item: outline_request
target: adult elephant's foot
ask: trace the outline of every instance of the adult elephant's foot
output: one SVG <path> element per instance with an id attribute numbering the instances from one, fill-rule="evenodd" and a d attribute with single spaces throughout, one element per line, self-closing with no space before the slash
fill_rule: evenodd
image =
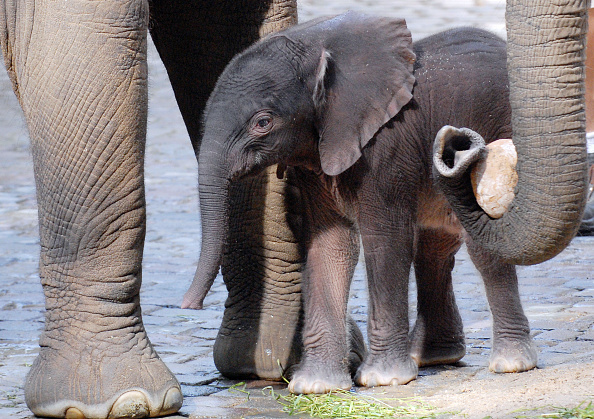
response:
<path id="1" fill-rule="evenodd" d="M 536 367 L 538 357 L 536 349 L 532 340 L 529 335 L 521 338 L 495 338 L 493 341 L 493 347 L 489 366 L 489 370 L 496 373 L 505 373 L 522 372 L 530 370 Z"/>
<path id="2" fill-rule="evenodd" d="M 323 394 L 337 389 L 349 390 L 352 386 L 352 380 L 349 371 L 348 361 L 345 359 L 340 364 L 318 361 L 310 361 L 305 359 L 298 368 L 289 384 L 288 388 L 291 393 L 298 394 Z"/>
<path id="3" fill-rule="evenodd" d="M 418 318 L 410 337 L 411 344 L 410 355 L 419 367 L 435 365 L 451 364 L 455 363 L 464 357 L 466 353 L 465 340 L 462 328 L 462 324 L 455 322 L 448 327 L 442 328 L 429 328 L 422 319 Z"/>
<path id="4" fill-rule="evenodd" d="M 61 333 L 45 332 L 40 341 L 41 349 L 27 377 L 25 389 L 26 403 L 36 416 L 67 418 L 138 418 L 161 416 L 174 413 L 180 409 L 183 400 L 179 384 L 176 379 L 154 351 L 143 330 L 116 331 L 107 336 L 105 332 L 95 333 L 90 341 L 82 341 L 82 334 L 73 335 L 71 330 L 62 330 Z"/>
<path id="5" fill-rule="evenodd" d="M 367 387 L 400 385 L 406 384 L 416 378 L 418 373 L 418 367 L 414 360 L 409 356 L 397 357 L 382 353 L 374 355 L 370 354 L 359 369 L 355 377 L 355 384 Z"/>

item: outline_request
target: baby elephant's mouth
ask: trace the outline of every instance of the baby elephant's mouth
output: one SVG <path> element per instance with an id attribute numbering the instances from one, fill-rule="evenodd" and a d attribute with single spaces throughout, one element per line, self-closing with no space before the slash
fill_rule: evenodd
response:
<path id="1" fill-rule="evenodd" d="M 240 171 L 233 174 L 229 179 L 232 182 L 239 181 L 249 177 L 255 176 L 261 173 L 264 169 L 264 167 L 259 167 L 257 168 L 253 168 L 246 170 Z"/>
<path id="2" fill-rule="evenodd" d="M 278 163 L 276 173 L 277 179 L 281 180 L 284 178 L 285 172 L 287 168 L 287 165 L 283 163 Z"/>
<path id="3" fill-rule="evenodd" d="M 253 153 L 246 161 L 241 164 L 234 170 L 232 170 L 231 175 L 229 179 L 231 181 L 237 181 L 249 177 L 255 176 L 259 174 L 267 168 L 277 163 L 277 162 L 261 153 Z"/>

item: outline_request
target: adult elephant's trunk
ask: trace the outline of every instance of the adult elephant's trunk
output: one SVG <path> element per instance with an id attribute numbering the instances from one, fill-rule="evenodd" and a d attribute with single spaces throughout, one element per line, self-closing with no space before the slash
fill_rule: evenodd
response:
<path id="1" fill-rule="evenodd" d="M 475 241 L 507 262 L 515 264 L 534 264 L 550 259 L 564 249 L 573 237 L 580 223 L 587 188 L 586 169 L 584 94 L 584 48 L 589 0 L 508 0 L 506 14 L 508 37 L 508 63 L 513 139 L 518 155 L 517 170 L 519 178 L 512 204 L 502 218 L 492 219 L 478 205 L 472 193 L 467 158 L 474 156 L 480 158 L 481 153 L 468 152 L 464 149 L 475 144 L 477 139 L 457 134 L 445 138 L 437 139 L 435 145 L 436 157 L 442 152 L 444 158 L 436 162 L 434 172 L 438 183 L 446 195 L 463 226 Z"/>
<path id="2" fill-rule="evenodd" d="M 225 242 L 228 232 L 228 204 L 229 186 L 228 171 L 224 159 L 225 154 L 222 149 L 223 141 L 213 141 L 205 136 L 199 155 L 199 198 L 201 215 L 202 235 L 200 256 L 197 268 L 192 284 L 184 296 L 181 308 L 189 308 L 198 309 L 202 308 L 203 300 L 210 289 L 221 265 Z"/>

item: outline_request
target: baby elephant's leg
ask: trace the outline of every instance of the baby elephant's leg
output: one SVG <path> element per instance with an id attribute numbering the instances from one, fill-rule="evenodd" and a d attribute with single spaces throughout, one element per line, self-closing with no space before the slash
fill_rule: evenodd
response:
<path id="1" fill-rule="evenodd" d="M 319 234 L 314 240 L 308 252 L 307 268 L 303 280 L 304 313 L 305 321 L 303 336 L 304 352 L 302 360 L 294 374 L 289 385 L 289 390 L 294 393 L 324 393 L 338 389 L 350 389 L 352 385 L 349 362 L 350 354 L 349 330 L 351 326 L 347 321 L 347 305 L 350 281 L 356 264 L 358 249 L 358 241 L 356 235 L 351 235 L 350 231 L 339 226 L 334 226 Z"/>
<path id="2" fill-rule="evenodd" d="M 417 365 L 410 356 L 408 338 L 409 329 L 408 310 L 408 283 L 414 250 L 414 205 L 405 202 L 394 209 L 394 202 L 383 202 L 381 197 L 362 202 L 360 212 L 360 224 L 367 271 L 369 293 L 368 326 L 369 347 L 368 356 L 357 373 L 355 381 L 358 385 L 367 386 L 394 385 L 405 384 L 416 378 L 418 371 Z"/>
<path id="3" fill-rule="evenodd" d="M 439 229 L 426 229 L 422 228 L 419 232 L 414 264 L 417 287 L 417 317 L 414 328 L 411 334 L 411 347 L 410 354 L 419 366 L 455 363 L 465 355 L 465 343 L 462 322 L 455 299 L 452 283 L 451 273 L 455 262 L 455 254 L 461 246 L 461 238 L 459 234 L 455 234 Z"/>
<path id="4" fill-rule="evenodd" d="M 521 305 L 515 266 L 504 263 L 476 244 L 468 237 L 467 244 L 469 253 L 473 262 L 481 274 L 483 279 L 489 304 L 493 319 L 493 330 L 492 349 L 489 369 L 494 372 L 502 373 L 507 372 L 520 372 L 529 370 L 535 367 L 537 362 L 537 354 L 530 333 L 530 327 Z"/>
<path id="5" fill-rule="evenodd" d="M 350 284 L 358 258 L 359 250 L 359 239 L 356 225 L 337 211 L 329 194 L 314 180 L 310 179 L 302 191 L 306 209 L 306 231 L 307 261 L 302 283 L 304 312 L 304 322 L 303 337 L 304 351 L 302 359 L 293 376 L 288 389 L 294 393 L 324 393 L 338 389 L 350 389 L 352 385 L 351 371 L 357 368 L 364 355 L 364 345 L 361 333 L 347 315 L 347 306 Z"/>

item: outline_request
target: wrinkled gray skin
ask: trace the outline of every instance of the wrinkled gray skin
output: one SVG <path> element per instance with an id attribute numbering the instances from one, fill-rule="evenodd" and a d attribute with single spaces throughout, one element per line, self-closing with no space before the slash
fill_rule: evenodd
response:
<path id="1" fill-rule="evenodd" d="M 297 13 L 294 0 L 215 1 L 106 0 L 102 1 L 62 0 L 44 2 L 29 0 L 0 0 L 0 41 L 4 62 L 25 115 L 31 140 L 39 209 L 41 253 L 40 274 L 46 299 L 46 323 L 40 341 L 40 352 L 26 380 L 25 393 L 28 406 L 36 415 L 58 417 L 138 417 L 163 415 L 177 411 L 183 402 L 178 382 L 154 351 L 144 330 L 139 302 L 142 256 L 145 233 L 145 206 L 143 173 L 147 104 L 146 36 L 148 27 L 167 70 L 195 150 L 199 147 L 200 117 L 217 78 L 232 57 L 263 36 L 296 23 Z M 239 243 L 235 255 L 244 263 L 258 268 L 227 275 L 232 300 L 242 291 L 255 301 L 245 307 L 228 307 L 221 331 L 249 328 L 249 338 L 238 336 L 234 346 L 243 350 L 230 367 L 249 375 L 279 376 L 277 357 L 284 365 L 297 356 L 293 347 L 301 311 L 299 265 L 302 256 L 285 218 L 285 198 L 287 183 L 263 174 L 236 188 L 230 200 L 251 215 L 237 220 L 237 233 L 231 232 L 229 241 Z M 263 242 L 283 263 L 269 262 L 252 246 Z M 262 217 L 275 226 L 273 239 L 267 239 Z M 265 359 L 265 349 L 273 350 L 275 360 Z M 234 335 L 220 340 L 232 347 Z"/>
<path id="2" fill-rule="evenodd" d="M 231 57 L 260 37 L 297 21 L 294 1 L 147 1 L 138 0 L 89 2 L 76 0 L 43 2 L 28 0 L 2 0 L 0 10 L 0 44 L 6 67 L 26 117 L 32 144 L 40 220 L 40 274 L 46 298 L 46 324 L 40 340 L 40 355 L 31 370 L 25 388 L 27 404 L 39 416 L 101 417 L 158 416 L 177 410 L 182 403 L 178 383 L 152 349 L 142 324 L 138 297 L 145 226 L 143 164 L 146 117 L 146 34 L 148 25 L 165 64 L 195 150 L 200 144 L 200 115 L 217 78 Z M 222 348 L 242 348 L 241 354 L 230 357 L 247 375 L 270 374 L 272 362 L 263 355 L 270 344 L 283 365 L 296 358 L 292 349 L 301 312 L 299 272 L 302 252 L 291 227 L 304 222 L 291 204 L 294 188 L 263 174 L 235 184 L 230 193 L 229 215 L 235 222 L 226 239 L 232 252 L 222 258 L 223 270 L 230 294 L 220 335 L 215 348 L 215 358 Z M 555 18 L 560 11 L 578 14 L 566 4 L 551 9 L 549 2 L 527 2 L 528 6 L 514 3 L 508 17 L 521 23 L 530 21 L 525 14 L 534 11 L 538 19 Z M 526 68 L 539 68 L 536 75 L 528 73 L 529 85 L 540 84 L 543 63 L 534 63 L 532 55 L 521 51 L 518 62 Z M 580 24 L 580 17 L 532 26 L 545 29 L 563 25 L 562 35 L 569 38 Z M 578 94 L 579 77 L 573 77 L 559 97 Z M 579 121 L 579 104 L 569 112 L 560 100 L 560 111 Z M 574 182 L 580 164 L 572 164 L 572 176 L 556 176 L 562 181 Z M 513 33 L 531 40 L 530 29 L 514 26 Z M 558 44 L 562 51 L 579 51 L 579 45 Z M 563 146 L 577 144 L 578 127 L 570 140 L 560 142 Z M 250 333 L 239 332 L 233 321 L 249 326 Z M 255 304 L 242 302 L 246 296 L 260 296 Z M 519 122 L 531 126 L 537 112 Z M 547 65 L 559 66 L 546 50 Z M 570 60 L 580 60 L 579 54 L 565 55 Z M 558 192 L 546 203 L 557 202 Z M 545 125 L 543 132 L 558 132 Z M 559 139 L 551 138 L 545 144 L 555 144 Z M 533 113 L 546 107 L 530 107 Z M 549 159 L 538 166 L 552 165 Z"/>
<path id="3" fill-rule="evenodd" d="M 303 283 L 305 321 L 303 335 L 304 355 L 288 387 L 295 393 L 319 393 L 352 386 L 348 368 L 349 343 L 346 310 L 349 286 L 358 255 L 360 234 L 363 246 L 369 285 L 369 352 L 356 374 L 355 383 L 366 386 L 404 384 L 416 377 L 418 365 L 458 361 L 465 353 L 462 326 L 452 291 L 451 272 L 464 231 L 443 195 L 432 185 L 432 143 L 438 130 L 447 124 L 472 128 L 488 141 L 511 137 L 505 43 L 484 31 L 468 29 L 453 30 L 415 43 L 414 52 L 404 21 L 351 14 L 310 22 L 267 38 L 236 57 L 224 71 L 208 103 L 204 116 L 205 132 L 199 156 L 200 201 L 203 227 L 203 245 L 196 277 L 184 300 L 187 307 L 199 307 L 217 272 L 225 244 L 228 191 L 235 182 L 274 164 L 298 186 L 305 214 L 301 228 L 306 255 Z M 490 369 L 501 372 L 522 371 L 535 367 L 536 356 L 519 299 L 515 267 L 499 257 L 499 253 L 529 254 L 542 259 L 542 253 L 528 249 L 485 250 L 491 238 L 478 235 L 467 239 L 469 251 L 484 280 L 493 316 L 493 347 Z M 408 274 L 414 262 L 419 290 L 418 319 L 409 341 L 407 297 Z M 564 227 L 574 234 L 580 216 L 583 182 L 566 184 L 562 200 L 574 197 L 574 218 Z M 443 145 L 445 162 L 452 167 L 459 141 L 466 145 L 469 140 L 453 138 L 453 144 Z M 576 165 L 584 153 L 576 144 Z M 466 187 L 452 192 L 456 197 L 468 192 Z M 542 223 L 537 212 L 529 216 Z M 505 231 L 515 236 L 521 229 Z"/>

